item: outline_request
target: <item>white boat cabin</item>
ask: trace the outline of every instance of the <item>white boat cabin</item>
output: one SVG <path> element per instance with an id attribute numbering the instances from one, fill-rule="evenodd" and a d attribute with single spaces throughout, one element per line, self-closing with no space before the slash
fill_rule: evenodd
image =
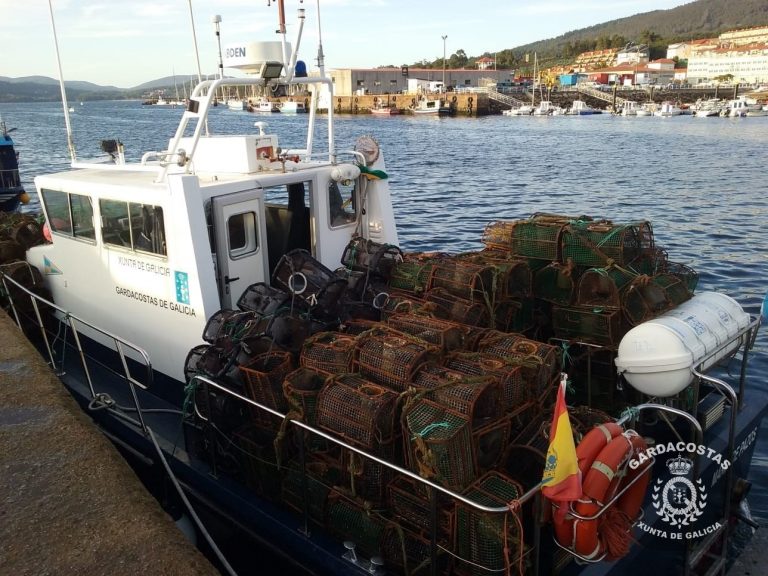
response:
<path id="1" fill-rule="evenodd" d="M 200 84 L 166 152 L 145 154 L 140 164 L 74 164 L 71 171 L 37 177 L 35 181 L 53 242 L 30 249 L 27 259 L 44 273 L 46 284 L 58 305 L 106 330 L 121 335 L 150 353 L 154 369 L 183 382 L 184 358 L 190 349 L 200 342 L 206 320 L 220 308 L 234 308 L 242 292 L 252 283 L 267 282 L 283 253 L 302 247 L 331 270 L 338 268 L 344 248 L 355 234 L 383 243 L 398 244 L 387 179 L 372 179 L 371 170 L 384 177 L 384 160 L 372 138 L 361 139 L 355 151 L 340 154 L 347 162 L 338 161 L 331 136 L 327 154 L 311 154 L 311 127 L 306 148 L 281 151 L 276 135 L 260 133 L 236 136 L 202 134 L 207 110 L 223 79 Z M 191 120 L 196 122 L 194 136 L 182 136 Z"/>

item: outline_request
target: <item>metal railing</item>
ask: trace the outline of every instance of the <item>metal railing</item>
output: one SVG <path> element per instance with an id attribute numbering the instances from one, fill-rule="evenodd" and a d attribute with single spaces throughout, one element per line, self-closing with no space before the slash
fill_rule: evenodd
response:
<path id="1" fill-rule="evenodd" d="M 191 385 L 203 385 L 207 399 L 208 386 L 239 400 L 252 407 L 265 412 L 286 423 L 332 443 L 342 449 L 347 450 L 399 474 L 403 475 L 429 489 L 430 499 L 430 573 L 434 576 L 438 573 L 437 555 L 439 548 L 463 562 L 472 563 L 469 559 L 460 558 L 456 553 L 441 546 L 438 542 L 438 496 L 441 494 L 467 506 L 478 512 L 502 515 L 512 512 L 522 514 L 522 506 L 532 501 L 534 506 L 534 528 L 532 549 L 524 553 L 532 555 L 531 561 L 534 575 L 538 574 L 540 541 L 541 541 L 539 514 L 541 507 L 541 483 L 536 484 L 514 501 L 505 506 L 486 506 L 454 492 L 415 473 L 349 444 L 332 435 L 315 428 L 301 421 L 289 418 L 280 412 L 256 402 L 202 375 L 195 375 L 190 382 Z M 299 443 L 299 463 L 302 482 L 303 524 L 304 533 L 308 533 L 310 521 L 305 441 Z M 202 413 L 194 402 L 195 415 L 206 423 L 210 419 Z M 212 466 L 215 474 L 215 462 Z M 215 450 L 211 453 L 215 458 Z M 521 532 L 521 548 L 523 543 Z"/>
<path id="2" fill-rule="evenodd" d="M 579 84 L 576 88 L 581 93 L 608 103 L 614 103 L 614 98 L 616 107 L 620 107 L 624 105 L 627 99 L 620 97 L 614 93 L 614 91 L 605 92 L 592 87 Z"/>
<path id="3" fill-rule="evenodd" d="M 5 169 L 0 171 L 0 188 L 14 188 L 21 187 L 21 183 L 20 176 L 18 169 Z"/>
<path id="4" fill-rule="evenodd" d="M 133 404 L 132 412 L 137 414 L 136 420 L 119 411 L 112 409 L 109 403 L 103 406 L 124 419 L 128 419 L 141 428 L 145 435 L 147 430 L 138 396 L 137 388 L 147 389 L 151 386 L 153 374 L 150 358 L 144 350 L 128 341 L 70 313 L 61 307 L 33 292 L 6 274 L 5 269 L 9 264 L 0 265 L 0 278 L 4 294 L 8 299 L 11 312 L 16 323 L 23 332 L 29 325 L 25 325 L 24 320 L 31 321 L 34 327 L 39 331 L 49 364 L 59 375 L 63 375 L 64 360 L 57 361 L 54 349 L 56 341 L 52 342 L 44 321 L 41 306 L 51 312 L 51 316 L 56 318 L 65 329 L 61 344 L 63 350 L 67 348 L 66 335 L 71 330 L 74 347 L 79 357 L 81 367 L 93 402 L 105 397 L 98 392 L 91 373 L 94 365 L 102 363 L 87 355 L 81 341 L 82 328 L 98 336 L 101 343 L 109 348 L 118 355 L 123 374 L 116 373 L 128 386 Z M 133 375 L 128 359 L 129 354 L 139 365 L 139 369 L 145 372 L 143 381 Z M 20 298 L 28 298 L 32 308 L 33 318 L 23 308 Z"/>
<path id="5" fill-rule="evenodd" d="M 518 107 L 526 104 L 530 102 L 525 102 L 519 99 L 500 92 L 494 89 L 488 88 L 487 92 L 489 99 L 512 107 Z"/>

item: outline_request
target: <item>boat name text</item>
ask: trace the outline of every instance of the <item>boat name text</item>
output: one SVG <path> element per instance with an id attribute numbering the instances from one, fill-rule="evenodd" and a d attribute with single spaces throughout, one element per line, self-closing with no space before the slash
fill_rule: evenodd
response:
<path id="1" fill-rule="evenodd" d="M 692 454 L 704 455 L 715 463 L 719 465 L 722 470 L 727 470 L 730 465 L 730 461 L 714 450 L 703 445 L 698 445 L 692 442 L 687 443 L 680 441 L 676 443 L 671 442 L 664 444 L 660 444 L 651 447 L 640 453 L 636 459 L 630 460 L 629 467 L 634 470 L 646 462 L 652 457 L 666 453 L 670 454 L 676 452 L 682 453 L 685 452 Z"/>
<path id="2" fill-rule="evenodd" d="M 170 267 L 127 257 L 119 256 L 118 261 L 119 265 L 153 274 L 157 274 L 162 276 L 169 277 L 170 275 Z"/>
<path id="3" fill-rule="evenodd" d="M 126 288 L 116 286 L 116 294 L 127 297 L 143 303 L 152 305 L 162 309 L 166 309 L 188 316 L 196 317 L 196 313 L 194 308 L 190 306 L 176 303 L 176 302 L 163 299 L 141 292 Z"/>
<path id="4" fill-rule="evenodd" d="M 232 48 L 225 48 L 225 58 L 232 58 L 239 57 L 244 58 L 246 55 L 246 48 L 242 46 Z"/>
<path id="5" fill-rule="evenodd" d="M 739 445 L 733 450 L 733 461 L 736 462 L 755 441 L 757 433 L 757 426 L 750 433 L 746 435 Z M 724 470 L 715 470 L 712 479 L 711 486 L 714 486 L 724 474 Z"/>
<path id="6" fill-rule="evenodd" d="M 653 536 L 673 540 L 690 540 L 702 537 L 713 533 L 721 528 L 721 524 L 717 522 L 702 529 L 685 532 L 668 531 L 662 528 L 657 528 L 644 523 L 642 520 L 636 525 L 639 529 Z"/>

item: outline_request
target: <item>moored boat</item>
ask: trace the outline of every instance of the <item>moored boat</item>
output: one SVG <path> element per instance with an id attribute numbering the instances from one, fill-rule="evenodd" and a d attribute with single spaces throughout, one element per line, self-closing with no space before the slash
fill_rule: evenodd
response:
<path id="1" fill-rule="evenodd" d="M 674 103 L 669 101 L 663 101 L 654 112 L 654 116 L 662 117 L 666 117 L 677 116 L 682 114 L 682 110 Z"/>
<path id="2" fill-rule="evenodd" d="M 513 108 L 505 110 L 501 113 L 504 115 L 511 116 L 529 116 L 533 114 L 535 107 L 531 105 L 526 104 Z"/>
<path id="3" fill-rule="evenodd" d="M 13 140 L 10 134 L 14 129 L 9 127 L 0 115 L 0 212 L 9 212 L 17 210 L 20 204 L 29 202 L 29 197 L 22 186 L 19 171 L 18 161 L 19 155 L 15 148 Z"/>
<path id="4" fill-rule="evenodd" d="M 621 109 L 621 116 L 636 116 L 638 110 L 641 106 L 638 102 L 631 100 L 626 100 L 623 105 Z"/>
<path id="5" fill-rule="evenodd" d="M 646 495 L 644 524 L 661 532 L 683 507 L 655 513 L 650 493 L 673 493 L 689 486 L 665 473 L 660 451 L 649 485 L 646 451 L 636 438 L 654 437 L 658 447 L 705 415 L 702 444 L 735 462 L 723 470 L 702 454 L 691 484 L 706 483 L 713 523 L 697 517 L 702 532 L 729 514 L 716 502 L 748 467 L 751 435 L 765 410 L 765 400 L 742 384 L 743 402 L 728 395 L 727 388 L 695 373 L 739 351 L 744 362 L 756 324 L 729 300 L 695 292 L 697 273 L 673 262 L 656 245 L 650 224 L 547 214 L 489 225 L 483 234 L 484 251 L 458 254 L 403 254 L 400 250 L 383 149 L 373 138 L 361 138 L 350 153 L 335 150 L 329 109 L 327 150 L 291 147 L 261 126 L 257 134 L 221 135 L 207 113 L 220 88 L 260 86 L 261 78 L 206 81 L 197 87 L 167 150 L 145 156 L 140 164 L 77 164 L 74 170 L 36 178 L 52 241 L 29 249 L 26 260 L 42 271 L 40 279 L 62 311 L 54 316 L 54 332 L 71 337 L 51 339 L 54 363 L 65 382 L 113 436 L 145 459 L 156 457 L 152 437 L 185 486 L 231 526 L 241 526 L 315 573 L 352 575 L 362 572 L 414 573 L 420 567 L 443 573 L 472 574 L 530 562 L 530 572 L 548 573 L 546 561 L 580 556 L 595 567 L 569 564 L 568 571 L 626 574 L 628 565 L 663 563 L 640 524 L 633 534 L 640 540 L 627 559 L 605 564 L 618 555 L 598 519 L 582 518 L 578 536 L 569 516 L 542 525 L 532 509 L 544 473 L 553 407 L 565 370 L 577 395 L 569 402 L 574 432 L 595 487 L 599 473 L 623 479 L 588 494 L 634 521 Z M 75 363 L 94 349 L 101 363 L 86 373 Z M 674 414 L 673 430 L 637 415 Z M 59 352 L 82 339 L 85 355 Z M 617 403 L 597 409 L 598 397 L 612 395 Z M 672 338 L 661 326 L 675 326 L 686 340 Z M 621 535 L 632 528 L 626 521 L 609 526 Z M 26 296 L 13 290 L 20 316 Z M 321 72 L 313 86 L 331 85 Z M 587 516 L 577 502 L 568 512 Z M 116 377 L 127 366 L 132 377 Z"/>
<path id="6" fill-rule="evenodd" d="M 308 111 L 306 106 L 304 102 L 296 100 L 290 99 L 283 102 L 279 105 L 279 110 L 283 113 L 307 113 Z"/>
<path id="7" fill-rule="evenodd" d="M 400 114 L 400 110 L 396 107 L 389 105 L 385 105 L 378 101 L 370 110 L 371 114 L 382 116 L 396 115 Z"/>
<path id="8" fill-rule="evenodd" d="M 731 117 L 746 117 L 749 112 L 754 112 L 754 115 L 761 115 L 763 105 L 758 103 L 755 99 L 743 96 L 737 98 L 728 100 L 721 112 L 721 115 Z"/>
<path id="9" fill-rule="evenodd" d="M 246 111 L 249 107 L 249 102 L 245 99 L 237 97 L 235 98 L 230 98 L 226 100 L 226 104 L 228 108 L 233 111 Z"/>
<path id="10" fill-rule="evenodd" d="M 564 110 L 561 108 L 555 105 L 550 101 L 541 100 L 538 105 L 533 111 L 533 116 L 541 116 L 560 115 L 564 114 Z"/>
<path id="11" fill-rule="evenodd" d="M 595 114 L 600 113 L 600 110 L 595 109 L 589 106 L 585 101 L 577 99 L 573 101 L 572 106 L 568 109 L 567 114 L 570 115 L 591 115 Z"/>
<path id="12" fill-rule="evenodd" d="M 409 106 L 411 113 L 415 115 L 440 115 L 441 103 L 440 99 L 432 99 L 421 95 L 416 99 L 416 103 Z"/>

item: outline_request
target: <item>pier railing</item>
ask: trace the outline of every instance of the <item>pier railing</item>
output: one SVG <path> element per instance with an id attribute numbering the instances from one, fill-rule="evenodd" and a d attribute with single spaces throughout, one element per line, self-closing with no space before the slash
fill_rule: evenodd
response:
<path id="1" fill-rule="evenodd" d="M 618 108 L 623 106 L 627 100 L 626 99 L 615 94 L 613 90 L 607 92 L 599 90 L 593 87 L 587 86 L 583 84 L 579 84 L 576 89 L 581 93 L 602 101 L 613 104 L 615 100 L 615 106 Z"/>
<path id="2" fill-rule="evenodd" d="M 147 389 L 152 385 L 153 373 L 149 356 L 142 348 L 79 317 L 41 296 L 31 291 L 8 274 L 9 266 L 32 265 L 25 263 L 14 263 L 0 265 L 0 280 L 10 313 L 19 327 L 31 339 L 37 339 L 35 332 L 39 333 L 39 341 L 46 354 L 49 365 L 60 377 L 65 374 L 63 370 L 67 348 L 74 348 L 80 360 L 80 368 L 89 389 L 92 409 L 108 409 L 121 418 L 129 420 L 146 433 L 147 429 L 139 399 L 137 389 Z M 129 411 L 136 414 L 136 419 L 127 416 L 109 395 L 100 391 L 92 373 L 105 370 L 126 383 L 133 406 Z M 122 371 L 116 372 L 100 360 L 88 354 L 82 340 L 82 335 L 94 339 L 116 354 Z M 50 318 L 58 320 L 58 327 L 55 333 L 49 331 Z M 72 342 L 68 342 L 70 333 Z"/>
<path id="3" fill-rule="evenodd" d="M 519 107 L 528 103 L 516 98 L 511 96 L 507 94 L 502 93 L 494 89 L 488 88 L 486 91 L 490 100 L 509 106 L 513 108 Z"/>

